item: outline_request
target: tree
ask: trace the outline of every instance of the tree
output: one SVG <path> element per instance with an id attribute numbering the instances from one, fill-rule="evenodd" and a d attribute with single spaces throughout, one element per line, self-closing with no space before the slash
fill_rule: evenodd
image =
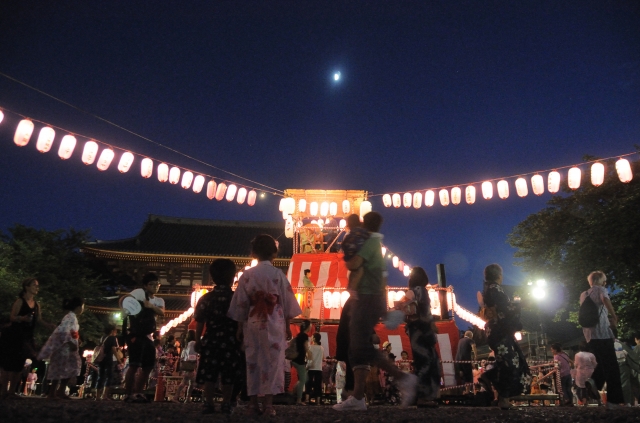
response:
<path id="1" fill-rule="evenodd" d="M 637 329 L 634 325 L 640 320 L 640 308 L 637 303 L 640 293 L 640 232 L 640 176 L 634 169 L 634 179 L 628 184 L 621 183 L 617 176 L 614 161 L 606 162 L 607 171 L 604 184 L 596 188 L 590 183 L 588 174 L 584 175 L 581 187 L 574 192 L 565 187 L 562 195 L 556 195 L 548 203 L 548 207 L 528 217 L 514 228 L 507 241 L 517 249 L 515 257 L 523 260 L 515 263 L 536 277 L 543 277 L 558 284 L 564 289 L 567 300 L 566 311 L 572 312 L 572 320 L 576 322 L 575 316 L 579 306 L 579 294 L 589 287 L 586 278 L 591 271 L 602 270 L 606 273 L 613 304 L 620 321 L 621 336 Z M 631 164 L 637 170 L 638 162 Z"/>

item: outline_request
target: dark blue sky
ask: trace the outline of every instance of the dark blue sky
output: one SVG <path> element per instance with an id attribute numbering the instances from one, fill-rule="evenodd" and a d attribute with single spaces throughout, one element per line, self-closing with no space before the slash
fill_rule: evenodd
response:
<path id="1" fill-rule="evenodd" d="M 584 154 L 606 157 L 631 152 L 640 140 L 640 7 L 637 1 L 496 1 L 390 2 L 328 1 L 78 2 L 3 1 L 0 7 L 0 70 L 70 103 L 191 156 L 275 188 L 362 189 L 378 194 L 466 183 L 580 163 Z M 47 155 L 35 151 L 35 136 L 27 148 L 18 148 L 11 142 L 18 118 L 8 112 L 0 127 L 0 221 L 3 230 L 15 223 L 50 229 L 73 227 L 90 229 L 97 239 L 118 239 L 135 235 L 149 213 L 210 219 L 281 220 L 277 197 L 269 196 L 252 208 L 231 203 L 211 201 L 180 188 L 139 177 L 138 167 L 123 176 L 113 167 L 104 173 L 81 163 L 79 146 L 72 159 L 64 162 L 56 156 L 57 142 Z M 517 198 L 512 188 L 511 198 L 427 209 L 384 209 L 380 197 L 373 197 L 373 207 L 384 214 L 385 243 L 409 264 L 423 266 L 435 281 L 435 263 L 444 263 L 462 305 L 473 308 L 483 266 L 494 261 L 504 266 L 507 283 L 517 284 L 528 279 L 513 264 L 513 251 L 506 243 L 506 236 L 519 221 L 544 207 L 550 196 Z M 115 145 L 222 178 L 233 178 L 160 148 L 1 77 L 0 106 Z M 391 271 L 392 283 L 404 283 L 398 272 Z M 343 74 L 338 84 L 332 82 L 334 70 Z"/>

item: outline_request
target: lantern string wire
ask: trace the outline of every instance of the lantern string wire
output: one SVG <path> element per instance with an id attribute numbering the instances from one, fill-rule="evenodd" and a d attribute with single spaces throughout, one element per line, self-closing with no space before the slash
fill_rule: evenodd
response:
<path id="1" fill-rule="evenodd" d="M 638 154 L 638 152 L 630 152 L 605 158 L 601 158 L 583 162 L 577 164 L 569 165 L 525 173 L 516 174 L 511 176 L 499 177 L 472 182 L 448 185 L 444 186 L 405 191 L 399 191 L 376 194 L 369 194 L 369 197 L 375 197 L 382 196 L 386 194 L 391 194 L 403 192 L 410 193 L 420 192 L 426 190 L 436 190 L 467 186 L 481 184 L 484 182 L 491 182 L 527 176 L 570 168 L 589 164 L 597 162 L 607 161 L 613 159 L 626 157 Z"/>
<path id="2" fill-rule="evenodd" d="M 172 167 L 177 167 L 185 171 L 190 171 L 196 175 L 200 175 L 228 183 L 234 183 L 245 187 L 262 191 L 266 191 L 265 188 L 274 195 L 284 196 L 284 191 L 273 188 L 268 186 L 234 174 L 223 170 L 222 171 L 260 186 L 256 187 L 249 185 L 240 183 L 227 179 L 194 170 L 166 161 L 157 159 L 151 156 L 139 153 L 133 150 L 120 147 L 112 143 L 103 141 L 50 123 L 42 120 L 31 117 L 0 105 L 0 110 L 12 113 L 20 117 L 31 120 L 67 133 L 76 136 L 86 138 L 107 147 L 125 152 L 129 152 L 143 158 L 150 158 L 159 163 L 164 163 Z M 215 166 L 208 164 L 197 159 L 193 159 L 210 167 L 215 168 Z"/>
<path id="3" fill-rule="evenodd" d="M 283 193 L 284 191 L 269 186 L 247 178 L 216 166 L 194 157 L 168 146 L 153 140 L 97 115 L 56 97 L 37 88 L 27 84 L 0 71 L 0 76 L 4 77 L 52 99 L 87 115 L 104 122 L 128 133 L 160 147 L 214 169 L 243 180 L 263 187 L 273 191 Z"/>

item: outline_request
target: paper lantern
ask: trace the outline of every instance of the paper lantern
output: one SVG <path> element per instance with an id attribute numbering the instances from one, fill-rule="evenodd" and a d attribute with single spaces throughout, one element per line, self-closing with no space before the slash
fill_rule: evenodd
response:
<path id="1" fill-rule="evenodd" d="M 119 162 L 118 169 L 121 173 L 127 173 L 133 163 L 134 159 L 133 153 L 129 152 L 125 152 L 121 157 L 121 158 Z"/>
<path id="2" fill-rule="evenodd" d="M 331 308 L 332 304 L 332 293 L 329 291 L 324 291 L 323 294 L 323 302 L 324 308 L 329 309 Z"/>
<path id="3" fill-rule="evenodd" d="M 341 229 L 342 229 L 346 228 L 347 224 L 345 219 L 341 219 L 339 223 L 340 230 Z"/>
<path id="4" fill-rule="evenodd" d="M 509 186 L 507 181 L 505 180 L 500 180 L 497 184 L 497 189 L 499 198 L 504 199 L 508 198 L 509 194 Z"/>
<path id="5" fill-rule="evenodd" d="M 93 141 L 87 141 L 85 144 L 82 155 L 82 162 L 87 165 L 93 164 L 96 158 L 99 148 L 97 143 Z"/>
<path id="6" fill-rule="evenodd" d="M 411 269 L 409 266 L 405 266 L 403 272 L 404 276 L 407 277 L 410 275 Z"/>
<path id="7" fill-rule="evenodd" d="M 168 165 L 164 163 L 159 163 L 157 173 L 159 182 L 163 183 L 168 181 L 169 170 Z"/>
<path id="8" fill-rule="evenodd" d="M 400 271 L 404 271 L 405 265 L 405 263 L 401 260 L 399 260 L 398 263 L 398 268 Z"/>
<path id="9" fill-rule="evenodd" d="M 304 213 L 306 210 L 307 204 L 306 199 L 300 199 L 298 203 L 298 208 L 301 213 Z"/>
<path id="10" fill-rule="evenodd" d="M 383 246 L 381 248 L 381 253 L 383 257 L 384 258 L 386 254 L 387 248 Z"/>
<path id="11" fill-rule="evenodd" d="M 227 185 L 225 183 L 221 182 L 218 186 L 216 192 L 215 198 L 217 201 L 221 201 L 225 196 L 225 193 L 227 189 Z"/>
<path id="12" fill-rule="evenodd" d="M 213 180 L 212 180 L 208 182 L 207 187 L 206 195 L 208 199 L 212 200 L 215 198 L 217 185 L 215 181 Z"/>
<path id="13" fill-rule="evenodd" d="M 283 199 L 280 199 L 279 206 L 279 211 L 284 211 L 285 207 L 285 198 L 281 198 Z"/>
<path id="14" fill-rule="evenodd" d="M 311 202 L 310 205 L 310 215 L 313 216 L 318 216 L 319 206 L 317 202 Z"/>
<path id="15" fill-rule="evenodd" d="M 335 216 L 339 213 L 337 213 L 338 209 L 338 206 L 336 202 L 331 202 L 329 206 L 329 215 L 331 216 Z"/>
<path id="16" fill-rule="evenodd" d="M 371 202 L 365 200 L 365 201 L 362 202 L 360 206 L 360 218 L 363 219 L 366 214 L 372 211 L 372 206 Z"/>
<path id="17" fill-rule="evenodd" d="M 402 290 L 400 290 L 395 292 L 395 301 L 402 301 L 405 296 L 405 292 Z M 404 268 L 407 269 L 408 267 L 408 266 Z M 407 276 L 409 275 L 404 275 Z"/>
<path id="18" fill-rule="evenodd" d="M 531 181 L 532 189 L 534 194 L 539 196 L 543 194 L 544 192 L 544 183 L 543 178 L 541 175 L 537 174 L 531 177 Z"/>
<path id="19" fill-rule="evenodd" d="M 237 199 L 238 204 L 242 204 L 245 202 L 247 195 L 247 189 L 243 187 L 242 187 L 238 190 Z"/>
<path id="20" fill-rule="evenodd" d="M 194 193 L 199 193 L 202 191 L 205 181 L 205 179 L 203 175 L 197 175 L 194 180 L 193 186 L 192 189 Z"/>
<path id="21" fill-rule="evenodd" d="M 285 237 L 290 239 L 294 237 L 295 230 L 293 222 L 291 215 L 287 215 L 285 219 Z"/>
<path id="22" fill-rule="evenodd" d="M 393 205 L 395 208 L 399 208 L 401 205 L 401 198 L 400 194 L 396 193 L 392 195 L 392 201 Z"/>
<path id="23" fill-rule="evenodd" d="M 332 308 L 334 308 L 336 309 L 341 307 L 341 293 L 338 291 L 334 291 L 332 294 Z"/>
<path id="24" fill-rule="evenodd" d="M 459 205 L 461 201 L 461 189 L 458 187 L 454 187 L 451 191 L 451 200 L 452 204 L 457 205 Z"/>
<path id="25" fill-rule="evenodd" d="M 74 151 L 76 144 L 76 138 L 71 135 L 67 135 L 62 138 L 60 146 L 58 152 L 59 157 L 64 160 L 69 159 Z"/>
<path id="26" fill-rule="evenodd" d="M 149 158 L 144 158 L 141 162 L 141 176 L 144 178 L 149 178 L 152 176 L 153 170 L 153 161 Z"/>
<path id="27" fill-rule="evenodd" d="M 4 113 L 0 110 L 0 124 L 3 120 L 4 118 Z"/>
<path id="28" fill-rule="evenodd" d="M 45 153 L 50 150 L 54 140 L 55 136 L 55 132 L 52 128 L 48 127 L 43 127 L 40 131 L 37 142 L 36 147 L 39 152 Z"/>
<path id="29" fill-rule="evenodd" d="M 491 199 L 493 196 L 493 186 L 491 182 L 490 181 L 486 181 L 481 184 L 482 190 L 483 198 L 487 200 Z"/>
<path id="30" fill-rule="evenodd" d="M 515 184 L 517 195 L 520 197 L 526 197 L 528 194 L 528 189 L 526 180 L 521 177 L 516 180 Z"/>
<path id="31" fill-rule="evenodd" d="M 435 194 L 433 190 L 427 190 L 425 193 L 425 206 L 427 207 L 431 207 L 434 205 L 435 201 Z"/>
<path id="32" fill-rule="evenodd" d="M 413 206 L 415 209 L 419 209 L 421 207 L 422 203 L 422 193 L 420 192 L 415 192 L 413 195 Z"/>
<path id="33" fill-rule="evenodd" d="M 555 171 L 553 171 L 549 173 L 548 177 L 547 188 L 549 192 L 553 194 L 557 193 L 560 189 L 561 176 L 559 172 Z"/>
<path id="34" fill-rule="evenodd" d="M 180 178 L 181 170 L 177 167 L 172 167 L 169 172 L 169 182 L 174 185 L 179 183 L 180 182 Z"/>
<path id="35" fill-rule="evenodd" d="M 591 167 L 591 181 L 593 186 L 601 186 L 604 181 L 604 165 L 599 162 L 595 162 Z"/>
<path id="36" fill-rule="evenodd" d="M 382 198 L 383 201 L 383 205 L 386 207 L 391 207 L 392 203 L 391 196 L 390 194 L 384 194 Z"/>
<path id="37" fill-rule="evenodd" d="M 344 290 L 343 292 L 342 290 L 340 301 L 340 306 L 343 307 L 350 296 L 350 294 L 348 291 Z"/>
<path id="38" fill-rule="evenodd" d="M 237 192 L 237 186 L 234 184 L 230 184 L 227 189 L 226 196 L 226 200 L 229 202 L 233 201 Z M 295 208 L 295 204 L 294 202 L 294 206 Z"/>
<path id="39" fill-rule="evenodd" d="M 322 202 L 320 206 L 320 216 L 325 217 L 328 215 L 329 211 L 329 203 L 327 202 Z"/>
<path id="40" fill-rule="evenodd" d="M 439 191 L 439 195 L 440 201 L 442 206 L 448 206 L 450 202 L 449 195 L 449 193 L 447 189 L 442 189 Z"/>
<path id="41" fill-rule="evenodd" d="M 393 308 L 395 305 L 395 291 L 388 291 L 388 306 L 389 308 Z"/>
<path id="42" fill-rule="evenodd" d="M 115 154 L 113 150 L 109 148 L 105 148 L 101 153 L 98 159 L 97 164 L 97 168 L 101 171 L 106 171 L 110 165 L 113 159 Z"/>
<path id="43" fill-rule="evenodd" d="M 467 186 L 465 190 L 465 199 L 467 204 L 474 204 L 476 199 L 476 190 L 474 186 Z"/>
<path id="44" fill-rule="evenodd" d="M 190 188 L 193 181 L 194 176 L 192 172 L 188 171 L 187 171 L 183 173 L 181 185 L 185 190 Z"/>
<path id="45" fill-rule="evenodd" d="M 399 262 L 399 258 L 397 256 L 393 256 L 392 261 L 392 263 L 394 268 L 398 268 Z"/>
<path id="46" fill-rule="evenodd" d="M 627 159 L 621 158 L 616 163 L 616 170 L 618 175 L 621 182 L 626 183 L 630 182 L 633 178 L 633 175 L 629 161 Z"/>
<path id="47" fill-rule="evenodd" d="M 403 206 L 406 208 L 410 208 L 412 204 L 412 194 L 410 193 L 404 193 L 402 199 L 403 197 Z"/>
<path id="48" fill-rule="evenodd" d="M 323 228 L 324 224 L 324 220 L 322 219 L 318 219 L 316 222 L 316 223 L 320 228 L 321 229 Z M 312 222 L 313 224 L 313 221 Z"/>
<path id="49" fill-rule="evenodd" d="M 573 168 L 569 169 L 568 176 L 568 184 L 569 188 L 575 190 L 579 188 L 580 187 L 581 179 L 581 170 L 577 167 L 571 167 Z"/>
<path id="50" fill-rule="evenodd" d="M 351 206 L 350 201 L 345 199 L 342 203 L 342 210 L 344 215 L 348 215 L 349 214 L 351 210 Z"/>
<path id="51" fill-rule="evenodd" d="M 20 121 L 17 127 L 14 137 L 14 143 L 21 147 L 26 146 L 29 142 L 29 141 L 34 129 L 34 125 L 32 121 L 25 119 Z"/>
<path id="52" fill-rule="evenodd" d="M 252 190 L 248 193 L 248 197 L 247 204 L 250 206 L 254 206 L 255 204 L 256 199 L 257 195 L 256 191 Z"/>
<path id="53" fill-rule="evenodd" d="M 289 215 L 291 215 L 295 213 L 295 208 L 296 204 L 295 203 L 295 199 L 291 197 L 290 197 L 285 198 L 285 199 L 283 211 Z M 231 188 L 231 187 L 232 186 L 228 187 Z"/>

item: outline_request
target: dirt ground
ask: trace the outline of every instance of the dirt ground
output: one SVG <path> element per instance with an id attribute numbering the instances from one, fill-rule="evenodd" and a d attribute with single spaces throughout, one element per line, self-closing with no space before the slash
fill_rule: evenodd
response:
<path id="1" fill-rule="evenodd" d="M 522 407 L 505 411 L 492 407 L 472 407 L 442 406 L 436 409 L 401 408 L 388 406 L 371 406 L 368 411 L 341 413 L 332 410 L 330 406 L 276 406 L 278 415 L 274 417 L 249 418 L 238 412 L 230 416 L 218 414 L 201 415 L 202 404 L 193 403 L 185 404 L 163 403 L 138 404 L 85 400 L 50 401 L 39 397 L 0 402 L 0 421 L 15 423 L 62 423 L 71 422 L 94 423 L 111 422 L 124 423 L 229 422 L 264 421 L 294 423 L 342 422 L 376 423 L 407 422 L 469 423 L 500 422 L 559 422 L 563 423 L 578 422 L 640 422 L 640 407 L 611 410 L 595 407 Z"/>

